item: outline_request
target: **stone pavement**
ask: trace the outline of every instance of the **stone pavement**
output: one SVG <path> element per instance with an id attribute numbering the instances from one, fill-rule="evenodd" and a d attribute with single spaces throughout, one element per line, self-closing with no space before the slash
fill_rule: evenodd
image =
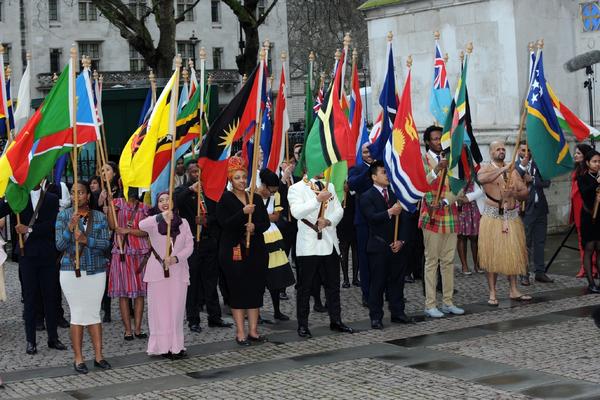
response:
<path id="1" fill-rule="evenodd" d="M 94 399 L 99 398 L 137 399 L 187 398 L 262 399 L 394 398 L 425 399 L 593 398 L 600 397 L 599 377 L 600 333 L 589 317 L 591 310 L 600 305 L 600 296 L 584 295 L 582 280 L 565 275 L 551 275 L 557 281 L 552 284 L 536 284 L 523 290 L 534 295 L 534 301 L 526 305 L 507 300 L 507 281 L 499 279 L 499 298 L 503 299 L 497 309 L 486 306 L 487 288 L 483 275 L 465 276 L 457 272 L 455 303 L 467 306 L 468 315 L 437 320 L 425 320 L 409 326 L 386 323 L 383 331 L 369 330 L 368 311 L 360 305 L 359 288 L 342 289 L 343 319 L 361 331 L 351 336 L 329 331 L 327 314 L 312 313 L 310 320 L 315 339 L 303 340 L 297 337 L 295 321 L 260 326 L 261 332 L 269 337 L 269 343 L 240 349 L 233 341 L 233 329 L 205 328 L 201 334 L 194 334 L 185 329 L 189 358 L 175 361 L 145 355 L 145 341 L 125 342 L 116 302 L 113 302 L 113 323 L 104 324 L 105 355 L 115 368 L 106 372 L 94 370 L 89 360 L 90 374 L 76 377 L 71 369 L 72 353 L 47 350 L 45 332 L 38 334 L 38 355 L 29 356 L 24 353 L 24 341 L 16 266 L 9 263 L 6 267 L 8 301 L 0 306 L 0 373 L 5 383 L 0 398 Z M 421 282 L 406 285 L 407 311 L 415 315 L 422 315 L 423 301 Z M 569 263 L 569 275 L 576 269 L 573 254 L 564 249 L 559 258 L 559 273 Z M 289 301 L 282 301 L 283 312 L 294 318 L 294 290 L 288 287 Z M 266 295 L 263 317 L 272 318 L 270 301 Z M 84 354 L 91 361 L 93 353 L 86 336 Z M 59 335 L 65 343 L 69 342 L 67 330 L 60 330 Z"/>

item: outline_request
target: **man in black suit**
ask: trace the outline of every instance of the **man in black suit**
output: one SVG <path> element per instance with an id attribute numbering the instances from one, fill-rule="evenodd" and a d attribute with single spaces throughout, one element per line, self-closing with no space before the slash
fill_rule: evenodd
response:
<path id="1" fill-rule="evenodd" d="M 58 284 L 58 277 L 56 270 L 55 258 L 51 256 L 56 253 L 55 240 L 55 227 L 56 219 L 59 209 L 59 199 L 55 194 L 42 190 L 39 185 L 30 192 L 30 198 L 25 209 L 20 214 L 21 224 L 16 224 L 15 229 L 17 234 L 22 234 L 24 239 L 24 250 L 23 255 L 19 257 L 19 267 L 22 280 L 22 285 L 24 300 L 25 326 L 27 345 L 26 350 L 27 354 L 37 354 L 36 335 L 36 302 L 38 295 L 38 289 L 41 294 L 44 306 L 44 311 L 48 336 L 48 347 L 58 350 L 66 350 L 66 346 L 59 340 L 57 332 L 57 301 L 56 288 Z M 0 205 L 0 218 L 10 213 L 9 205 L 4 201 Z"/>
<path id="2" fill-rule="evenodd" d="M 400 227 L 408 224 L 408 214 L 403 211 L 395 195 L 389 188 L 389 182 L 383 161 L 374 161 L 370 166 L 370 175 L 373 182 L 372 187 L 361 195 L 360 206 L 369 227 L 369 235 L 367 245 L 367 253 L 369 257 L 369 270 L 370 282 L 368 303 L 372 329 L 383 329 L 383 295 L 387 293 L 391 315 L 391 322 L 400 323 L 408 323 L 412 320 L 404 313 L 404 280 L 406 261 L 402 251 L 404 240 L 394 240 L 395 218 L 400 218 Z"/>

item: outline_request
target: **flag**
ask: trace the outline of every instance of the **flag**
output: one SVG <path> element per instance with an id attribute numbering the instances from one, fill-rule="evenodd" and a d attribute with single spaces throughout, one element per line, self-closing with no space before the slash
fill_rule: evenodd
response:
<path id="1" fill-rule="evenodd" d="M 189 99 L 189 95 L 188 84 L 184 82 L 182 86 L 182 88 L 179 94 L 179 98 L 178 113 L 181 112 L 185 105 L 188 103 Z"/>
<path id="2" fill-rule="evenodd" d="M 151 184 L 154 158 L 158 140 L 168 132 L 169 117 L 171 104 L 170 103 L 173 87 L 174 89 L 177 70 L 171 77 L 153 108 L 147 121 L 143 122 L 132 135 L 124 148 L 120 157 L 119 168 L 124 188 L 127 194 L 127 187 L 145 188 L 149 188 Z"/>
<path id="3" fill-rule="evenodd" d="M 452 100 L 452 97 L 448 80 L 445 61 L 441 52 L 438 40 L 435 40 L 435 54 L 434 65 L 433 82 L 430 97 L 430 110 L 437 122 L 441 124 L 445 122 L 447 118 Z"/>
<path id="4" fill-rule="evenodd" d="M 416 205 L 429 189 L 423 165 L 418 132 L 415 125 L 412 113 L 411 96 L 411 73 L 409 69 L 397 114 L 394 123 L 393 130 L 384 149 L 384 163 L 391 187 L 404 209 L 412 213 L 416 211 Z"/>
<path id="5" fill-rule="evenodd" d="M 310 131 L 311 128 L 314 121 L 314 115 L 315 111 L 313 109 L 313 91 L 312 87 L 313 71 L 313 61 L 309 61 L 308 68 L 305 92 L 305 128 L 304 137 L 306 137 Z"/>
<path id="6" fill-rule="evenodd" d="M 19 87 L 17 99 L 17 104 L 14 115 L 16 131 L 19 132 L 21 127 L 22 127 L 29 116 L 31 104 L 31 96 L 30 92 L 31 78 L 30 66 L 29 62 L 24 73 L 23 73 Z"/>
<path id="7" fill-rule="evenodd" d="M 285 69 L 283 64 L 282 66 L 279 88 L 275 108 L 273 132 L 273 138 L 269 154 L 264 155 L 266 160 L 268 155 L 268 162 L 265 166 L 272 171 L 277 173 L 280 164 L 283 160 L 285 156 L 285 137 L 290 127 L 287 107 L 287 103 L 285 91 L 286 90 Z"/>
<path id="8" fill-rule="evenodd" d="M 465 119 L 467 103 L 466 100 L 466 84 L 468 61 L 469 57 L 467 54 L 455 93 L 455 96 L 451 103 L 450 110 L 446 119 L 441 140 L 443 151 L 448 154 L 448 177 L 451 191 L 456 194 L 465 186 L 467 182 L 461 174 L 459 168 L 459 163 L 462 157 L 465 138 Z"/>
<path id="9" fill-rule="evenodd" d="M 200 91 L 197 89 L 192 97 L 178 114 L 176 122 L 176 140 L 175 161 L 183 156 L 188 150 L 192 144 L 193 140 L 199 136 L 201 123 L 200 116 Z M 168 190 L 169 186 L 172 140 L 171 136 L 167 132 L 163 132 L 157 143 L 152 168 L 152 178 L 151 191 L 153 200 L 156 201 L 159 193 Z"/>
<path id="10" fill-rule="evenodd" d="M 550 85 L 547 82 L 547 88 L 550 95 L 556 116 L 558 119 L 559 124 L 563 132 L 567 132 L 574 136 L 579 141 L 585 140 L 591 137 L 596 137 L 597 139 L 600 135 L 600 131 L 584 122 L 568 108 L 565 104 L 560 101 L 554 93 Z"/>
<path id="11" fill-rule="evenodd" d="M 6 110 L 7 114 L 0 120 L 0 137 L 8 138 L 7 132 L 7 128 L 6 117 L 8 114 L 8 123 L 10 130 L 14 131 L 15 126 L 15 122 L 13 112 L 13 103 L 11 95 L 11 84 L 10 79 L 6 79 L 5 89 L 6 97 Z M 13 131 L 13 136 L 16 134 Z"/>
<path id="12" fill-rule="evenodd" d="M 263 155 L 263 161 L 260 168 L 267 168 L 269 160 L 273 138 L 272 118 L 271 116 L 272 104 L 271 100 L 272 92 L 267 97 L 266 105 L 261 124 L 261 131 L 260 144 Z M 252 165 L 253 137 L 248 140 L 245 159 L 248 159 L 248 165 Z"/>
<path id="13" fill-rule="evenodd" d="M 317 117 L 309 134 L 306 140 L 305 151 L 306 168 L 308 176 L 312 177 L 320 174 L 335 163 L 348 160 L 348 158 L 355 157 L 354 152 L 355 144 L 350 149 L 348 145 L 348 140 L 350 136 L 350 129 L 347 117 L 342 111 L 339 99 L 341 80 L 341 68 L 336 68 L 336 73 L 334 79 L 333 85 L 328 94 L 327 99 L 317 114 Z"/>
<path id="14" fill-rule="evenodd" d="M 100 79 L 93 79 L 92 80 L 92 90 L 94 98 L 94 103 L 96 108 L 98 121 L 99 125 L 103 124 L 102 102 L 102 83 Z M 90 69 L 88 70 L 92 78 L 93 76 Z"/>
<path id="15" fill-rule="evenodd" d="M 312 88 L 309 93 L 307 85 L 306 102 L 306 113 L 311 115 L 310 121 L 306 120 L 304 137 L 303 138 L 303 144 L 298 162 L 295 167 L 294 174 L 296 176 L 301 176 L 305 173 L 306 163 L 305 154 L 306 142 L 315 120 L 316 113 L 319 111 L 323 103 L 324 99 L 323 88 L 324 84 L 321 80 L 316 98 L 313 104 L 312 95 Z M 310 74 L 308 79 L 312 78 L 312 64 L 310 67 Z M 308 108 L 312 106 L 312 111 Z"/>
<path id="16" fill-rule="evenodd" d="M 6 90 L 7 89 L 5 77 L 4 58 L 4 53 L 0 53 L 0 124 L 3 124 L 4 134 L 2 135 L 6 135 L 6 119 L 9 114 L 8 105 L 8 98 Z"/>
<path id="17" fill-rule="evenodd" d="M 543 65 L 543 56 L 541 50 L 535 66 L 526 103 L 527 113 L 526 126 L 528 145 L 537 164 L 541 175 L 544 179 L 548 180 L 565 173 L 572 172 L 573 162 L 571 155 L 557 116 L 555 112 L 549 88 L 546 82 Z"/>
<path id="18" fill-rule="evenodd" d="M 263 76 L 262 62 L 254 70 L 242 88 L 211 124 L 210 128 L 205 136 L 200 150 L 198 163 L 201 169 L 201 180 L 205 195 L 215 201 L 219 200 L 226 186 L 227 174 L 227 161 L 231 154 L 232 143 L 254 133 L 258 112 L 262 97 L 261 93 Z"/>
<path id="19" fill-rule="evenodd" d="M 6 188 L 6 198 L 13 211 L 17 213 L 22 211 L 26 207 L 30 192 L 44 177 L 48 175 L 60 156 L 69 152 L 73 148 L 72 114 L 74 107 L 74 100 L 71 95 L 74 82 L 71 77 L 72 60 L 61 74 L 58 80 L 40 107 L 27 122 L 5 155 L 7 160 L 6 164 L 0 163 L 3 167 L 8 166 L 12 177 Z M 89 78 L 84 77 L 77 82 L 76 93 L 78 99 L 76 112 L 77 120 L 77 141 L 78 147 L 97 140 L 98 126 L 94 117 L 93 100 Z M 0 177 L 0 197 L 3 193 L 2 177 Z M 5 173 L 4 167 L 0 173 Z"/>
<path id="20" fill-rule="evenodd" d="M 384 147 L 386 146 L 392 130 L 393 122 L 395 119 L 398 101 L 397 100 L 392 46 L 392 42 L 388 40 L 387 59 L 386 70 L 384 84 L 379 98 L 379 102 L 383 110 L 382 112 L 381 127 L 378 135 L 370 147 L 371 157 L 375 160 L 383 160 Z"/>
<path id="21" fill-rule="evenodd" d="M 359 163 L 362 158 L 361 154 L 361 148 L 368 138 L 368 132 L 365 136 L 366 126 L 366 122 L 362 110 L 362 100 L 360 90 L 360 84 L 358 74 L 358 68 L 355 62 L 352 73 L 352 89 L 349 112 L 349 116 L 351 131 L 351 136 L 356 144 L 355 147 L 356 159 L 349 163 L 348 168 L 352 167 L 355 163 Z"/>

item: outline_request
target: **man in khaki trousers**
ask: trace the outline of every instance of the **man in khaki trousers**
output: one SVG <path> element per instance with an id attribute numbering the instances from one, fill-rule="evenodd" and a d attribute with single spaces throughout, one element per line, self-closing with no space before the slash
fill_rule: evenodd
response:
<path id="1" fill-rule="evenodd" d="M 456 197 L 450 191 L 447 179 L 443 182 L 439 202 L 436 203 L 438 188 L 443 175 L 443 171 L 449 164 L 444 157 L 441 144 L 442 128 L 435 126 L 429 126 L 424 133 L 424 140 L 427 151 L 423 158 L 427 179 L 431 186 L 431 190 L 425 194 L 422 202 L 419 226 L 423 231 L 425 252 L 425 269 L 424 273 L 426 301 L 425 306 L 426 315 L 433 318 L 439 318 L 447 314 L 463 315 L 465 311 L 453 304 L 454 279 L 454 257 L 457 241 L 456 225 L 457 217 Z M 440 270 L 442 281 L 443 296 L 441 309 L 437 308 L 436 293 L 438 263 Z"/>

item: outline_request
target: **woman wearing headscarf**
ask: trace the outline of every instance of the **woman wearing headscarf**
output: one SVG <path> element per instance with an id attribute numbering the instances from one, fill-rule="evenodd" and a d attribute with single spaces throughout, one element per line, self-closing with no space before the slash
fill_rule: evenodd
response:
<path id="1" fill-rule="evenodd" d="M 78 202 L 78 213 L 74 214 L 74 208 L 65 209 L 58 214 L 56 225 L 55 241 L 57 250 L 63 252 L 60 264 L 60 284 L 70 309 L 71 321 L 70 329 L 72 346 L 74 353 L 74 368 L 77 373 L 87 374 L 88 370 L 83 358 L 82 347 L 84 327 L 88 328 L 95 354 L 94 366 L 103 369 L 111 369 L 110 364 L 103 358 L 102 347 L 102 329 L 100 315 L 101 303 L 106 281 L 106 264 L 105 251 L 110 245 L 110 235 L 106 218 L 101 212 L 94 210 L 90 207 L 91 191 L 88 183 L 80 182 L 73 186 L 72 193 L 72 203 Z M 76 278 L 75 269 L 76 242 L 79 243 L 79 267 L 81 276 Z"/>
<path id="2" fill-rule="evenodd" d="M 232 188 L 224 192 L 217 206 L 217 219 L 222 229 L 219 245 L 219 260 L 230 294 L 229 301 L 236 327 L 236 342 L 242 346 L 249 346 L 251 342 L 264 342 L 264 338 L 258 334 L 257 328 L 259 313 L 259 308 L 263 306 L 263 295 L 265 290 L 267 273 L 268 255 L 264 242 L 263 234 L 270 226 L 269 219 L 261 197 L 255 194 L 251 205 L 249 195 L 246 191 L 247 177 L 247 171 L 242 159 L 238 157 L 231 157 L 228 162 L 228 178 Z M 246 248 L 246 232 L 251 234 L 250 247 Z M 248 333 L 245 332 L 244 319 L 246 313 L 248 321 Z M 252 215 L 252 223 L 248 222 L 248 215 Z"/>
<path id="3" fill-rule="evenodd" d="M 185 357 L 183 326 L 187 288 L 189 284 L 189 272 L 188 259 L 193 251 L 194 241 L 188 222 L 180 217 L 177 212 L 169 211 L 169 195 L 167 191 L 158 195 L 156 206 L 151 209 L 148 217 L 141 221 L 139 225 L 141 230 L 148 233 L 151 246 L 151 254 L 147 263 L 143 280 L 147 283 L 148 318 L 149 328 L 149 339 L 147 351 L 149 355 L 161 355 L 172 358 L 180 358 Z M 170 249 L 169 256 L 166 257 L 168 223 L 172 224 L 169 233 Z M 165 277 L 165 268 L 168 268 L 169 276 Z"/>
<path id="4" fill-rule="evenodd" d="M 268 169 L 262 169 L 260 173 L 261 184 L 258 189 L 266 208 L 270 223 L 269 229 L 263 233 L 265 245 L 269 254 L 267 280 L 267 287 L 270 293 L 273 305 L 275 319 L 283 321 L 289 320 L 289 317 L 280 311 L 280 300 L 279 293 L 286 288 L 294 284 L 295 280 L 288 258 L 284 249 L 285 245 L 282 234 L 276 224 L 279 219 L 282 209 L 279 191 L 279 177 L 273 172 Z"/>

